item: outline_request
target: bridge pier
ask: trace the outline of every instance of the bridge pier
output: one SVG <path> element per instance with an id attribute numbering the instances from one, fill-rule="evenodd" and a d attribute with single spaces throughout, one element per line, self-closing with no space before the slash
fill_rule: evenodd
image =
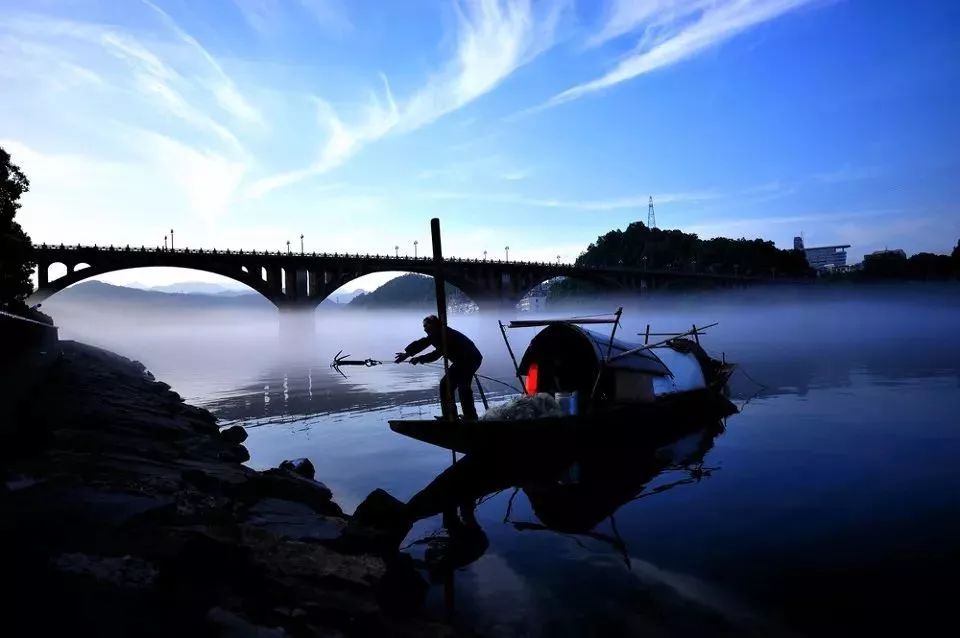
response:
<path id="1" fill-rule="evenodd" d="M 267 285 L 269 290 L 274 294 L 282 294 L 281 271 L 281 266 L 272 264 L 267 266 Z"/>
<path id="2" fill-rule="evenodd" d="M 297 304 L 278 305 L 278 331 L 281 341 L 286 345 L 303 345 L 315 337 L 316 331 L 315 305 Z"/>
<path id="3" fill-rule="evenodd" d="M 503 316 L 513 315 L 517 312 L 516 307 L 519 300 L 510 296 L 492 295 L 480 295 L 470 297 L 477 305 L 481 313 L 490 314 L 497 314 Z"/>

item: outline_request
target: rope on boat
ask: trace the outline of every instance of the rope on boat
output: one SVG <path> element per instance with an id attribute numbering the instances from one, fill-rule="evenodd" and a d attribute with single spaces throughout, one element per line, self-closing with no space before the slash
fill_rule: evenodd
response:
<path id="1" fill-rule="evenodd" d="M 340 369 L 343 366 L 371 367 L 383 365 L 384 361 L 371 358 L 361 359 L 348 359 L 349 354 L 343 355 L 341 350 L 337 354 L 331 363 L 331 367 L 343 376 L 345 376 Z M 475 377 L 505 386 L 517 394 L 524 394 L 517 387 L 501 380 L 484 375 L 475 373 Z M 427 362 L 419 365 L 432 366 L 440 366 L 441 364 L 434 362 Z"/>
<path id="2" fill-rule="evenodd" d="M 494 382 L 504 386 L 510 389 L 519 394 L 523 394 L 521 390 L 510 384 L 501 380 L 487 376 L 479 374 L 475 374 L 475 376 L 486 381 Z M 435 366 L 439 366 L 440 364 L 433 362 L 429 363 L 421 364 L 419 365 Z"/>
<path id="3" fill-rule="evenodd" d="M 768 386 L 758 381 L 748 374 L 741 364 L 736 367 L 740 371 L 752 382 L 761 388 L 761 390 L 768 390 L 769 388 Z"/>

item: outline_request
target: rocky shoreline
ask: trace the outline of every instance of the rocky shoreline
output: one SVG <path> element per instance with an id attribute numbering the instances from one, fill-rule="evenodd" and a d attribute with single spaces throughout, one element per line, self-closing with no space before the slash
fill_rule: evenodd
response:
<path id="1" fill-rule="evenodd" d="M 16 415 L 17 438 L 4 444 L 0 469 L 0 545 L 9 592 L 3 598 L 4 635 L 143 636 L 448 636 L 453 629 L 422 614 L 427 585 L 409 558 L 397 549 L 408 528 L 399 502 L 376 490 L 348 517 L 335 502 L 329 489 L 314 479 L 310 461 L 289 462 L 262 473 L 246 467 L 245 431 L 237 426 L 221 432 L 212 413 L 189 405 L 137 363 L 98 348 L 62 341 L 60 358 Z"/>

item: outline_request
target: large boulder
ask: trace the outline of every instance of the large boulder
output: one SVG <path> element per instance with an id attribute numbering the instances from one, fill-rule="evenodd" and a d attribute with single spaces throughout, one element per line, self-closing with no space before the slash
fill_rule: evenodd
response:
<path id="1" fill-rule="evenodd" d="M 226 442 L 232 444 L 242 444 L 248 437 L 248 432 L 241 426 L 235 425 L 221 431 L 220 434 L 222 439 Z"/>
<path id="2" fill-rule="evenodd" d="M 406 505 L 379 487 L 372 492 L 358 505 L 352 518 L 354 522 L 373 527 L 393 527 L 400 521 L 406 521 Z"/>
<path id="3" fill-rule="evenodd" d="M 238 444 L 231 444 L 221 449 L 218 454 L 219 459 L 224 461 L 238 463 L 244 463 L 250 459 L 249 451 L 242 445 Z"/>
<path id="4" fill-rule="evenodd" d="M 285 537 L 297 540 L 322 541 L 330 541 L 339 537 L 347 523 L 343 518 L 318 514 L 310 507 L 304 504 L 275 498 L 264 498 L 248 510 L 246 523 Z"/>
<path id="5" fill-rule="evenodd" d="M 86 576 L 112 585 L 134 589 L 143 589 L 151 587 L 155 582 L 158 572 L 157 568 L 145 560 L 131 556 L 114 557 L 94 556 L 81 553 L 60 554 L 52 560 L 53 567 L 65 573 Z"/>
<path id="6" fill-rule="evenodd" d="M 250 503 L 254 503 L 264 498 L 278 498 L 305 504 L 321 514 L 332 516 L 342 516 L 342 511 L 338 505 L 332 501 L 332 491 L 321 482 L 306 478 L 288 469 L 274 468 L 254 475 L 242 488 L 241 498 Z"/>
<path id="7" fill-rule="evenodd" d="M 306 458 L 300 458 L 296 459 L 283 461 L 280 465 L 279 468 L 283 470 L 287 470 L 295 473 L 308 479 L 314 479 L 315 475 L 315 469 L 311 461 Z"/>
<path id="8" fill-rule="evenodd" d="M 213 607 L 206 613 L 206 620 L 215 630 L 215 635 L 227 638 L 286 638 L 289 634 L 281 627 L 266 627 L 254 624 L 239 614 L 226 610 L 220 607 Z"/>
<path id="9" fill-rule="evenodd" d="M 400 545 L 412 526 L 413 522 L 410 517 L 406 505 L 383 490 L 378 488 L 369 494 L 366 498 L 356 509 L 346 529 L 339 545 L 343 551 L 373 553 L 383 556 L 395 555 Z"/>

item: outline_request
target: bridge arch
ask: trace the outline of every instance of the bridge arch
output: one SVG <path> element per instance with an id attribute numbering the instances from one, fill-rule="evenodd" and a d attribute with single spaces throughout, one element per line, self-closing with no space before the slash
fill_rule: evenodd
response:
<path id="1" fill-rule="evenodd" d="M 62 261 L 57 261 L 46 266 L 45 271 L 46 281 L 51 282 L 55 281 L 67 275 L 69 272 L 68 266 Z"/>
<path id="2" fill-rule="evenodd" d="M 635 289 L 629 282 L 620 281 L 604 275 L 585 272 L 578 272 L 574 273 L 554 275 L 538 281 L 534 280 L 528 281 L 521 287 L 517 303 L 519 309 L 525 311 L 537 311 L 543 309 L 543 303 L 533 301 L 542 287 L 548 284 L 551 291 L 556 287 L 561 294 L 565 290 L 569 290 L 571 294 L 581 294 L 585 293 L 606 294 Z"/>
<path id="3" fill-rule="evenodd" d="M 72 268 L 60 262 L 55 262 L 47 266 L 47 272 L 55 265 L 62 265 L 67 273 L 40 285 L 29 298 L 30 303 L 40 302 L 73 285 L 100 275 L 124 271 L 158 267 L 137 265 L 123 266 L 94 266 L 84 263 L 78 264 Z M 263 280 L 257 279 L 242 271 L 226 271 L 219 269 L 213 269 L 179 266 L 161 266 L 166 268 L 215 274 L 235 281 L 258 293 L 276 305 L 280 305 Z"/>
<path id="4" fill-rule="evenodd" d="M 379 275 L 389 277 L 385 282 L 375 282 L 375 290 L 385 286 L 398 285 L 393 283 L 407 275 L 413 275 L 427 278 L 430 280 L 428 296 L 431 302 L 434 298 L 433 270 L 430 265 L 423 268 L 404 270 L 373 270 L 362 274 L 356 273 L 345 273 L 335 281 L 336 287 L 329 290 L 318 303 L 331 298 L 335 303 L 342 303 L 338 300 L 349 296 L 351 302 L 354 297 L 350 293 L 366 287 L 362 285 L 357 286 L 359 281 Z M 479 306 L 478 301 L 454 281 L 446 279 L 448 302 L 450 302 L 451 292 L 459 292 L 469 301 Z M 343 289 L 352 285 L 350 292 Z M 372 292 L 366 289 L 367 293 Z"/>

